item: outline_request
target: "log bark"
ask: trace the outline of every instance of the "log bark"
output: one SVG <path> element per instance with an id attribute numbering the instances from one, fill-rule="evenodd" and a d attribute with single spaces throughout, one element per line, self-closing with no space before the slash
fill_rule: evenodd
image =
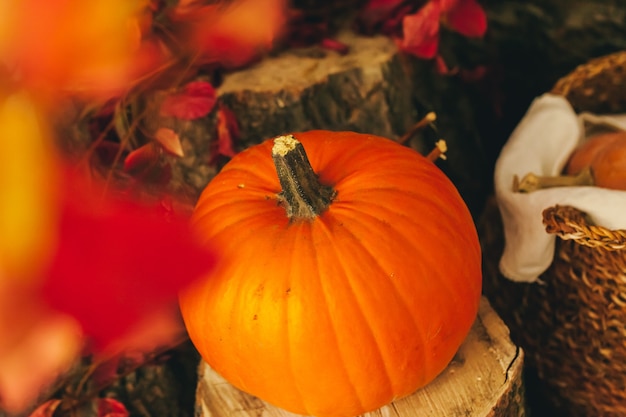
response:
<path id="1" fill-rule="evenodd" d="M 470 333 L 452 361 L 437 379 L 411 396 L 396 401 L 378 410 L 365 414 L 366 417 L 386 416 L 405 417 L 444 417 L 455 416 L 488 417 L 521 417 L 525 415 L 524 386 L 522 379 L 523 352 L 510 341 L 508 329 L 491 307 L 484 297 L 481 302 L 479 314 Z M 239 390 L 229 384 L 201 360 L 199 368 L 199 381 L 196 396 L 196 417 L 254 416 L 275 417 L 295 417 L 296 415 L 277 408 Z"/>
<path id="2" fill-rule="evenodd" d="M 193 387 L 197 377 L 196 366 L 199 356 L 191 342 L 187 341 L 178 347 L 165 352 L 159 359 L 141 367 L 135 371 L 118 379 L 109 387 L 101 395 L 117 399 L 127 407 L 131 417 L 190 417 L 194 416 L 193 401 Z"/>

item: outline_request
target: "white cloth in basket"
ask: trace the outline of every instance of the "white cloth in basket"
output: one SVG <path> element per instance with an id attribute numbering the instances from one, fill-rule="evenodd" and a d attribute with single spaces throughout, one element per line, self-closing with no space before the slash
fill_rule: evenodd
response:
<path id="1" fill-rule="evenodd" d="M 617 191 L 592 186 L 560 187 L 541 190 L 528 193 L 517 193 L 513 191 L 513 183 L 515 174 L 520 179 L 530 172 L 542 176 L 560 175 L 571 153 L 590 131 L 589 126 L 626 130 L 626 115 L 604 116 L 586 113 L 576 114 L 567 100 L 557 95 L 546 94 L 534 100 L 529 109 L 502 149 L 496 163 L 494 175 L 496 198 L 502 215 L 505 243 L 504 251 L 499 263 L 500 272 L 506 277 L 516 282 L 534 282 L 551 264 L 555 248 L 555 236 L 547 233 L 542 222 L 542 212 L 545 208 L 556 205 L 570 205 L 588 214 L 594 224 L 611 229 L 626 229 L 626 191 Z"/>

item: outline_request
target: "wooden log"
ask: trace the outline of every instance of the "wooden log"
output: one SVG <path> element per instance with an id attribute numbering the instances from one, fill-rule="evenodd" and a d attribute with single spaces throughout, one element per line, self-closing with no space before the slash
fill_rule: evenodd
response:
<path id="1" fill-rule="evenodd" d="M 523 352 L 510 341 L 508 329 L 492 308 L 485 297 L 481 301 L 478 317 L 470 333 L 450 364 L 433 382 L 408 397 L 396 401 L 364 416 L 369 417 L 385 416 L 404 417 L 444 417 L 457 416 L 480 417 L 521 417 L 525 415 L 524 388 L 522 378 Z M 196 417 L 253 417 L 295 417 L 296 415 L 285 411 L 241 391 L 229 384 L 202 360 L 199 366 L 199 381 L 196 394 Z"/>
<path id="2" fill-rule="evenodd" d="M 437 113 L 436 130 L 426 129 L 413 136 L 407 144 L 421 153 L 429 153 L 438 139 L 444 138 L 448 144 L 447 160 L 437 163 L 455 184 L 474 213 L 481 207 L 489 181 L 485 176 L 483 152 L 472 121 L 472 107 L 464 97 L 460 79 L 441 76 L 435 71 L 433 63 L 402 54 L 393 40 L 384 36 L 363 36 L 344 30 L 336 37 L 350 48 L 347 54 L 325 50 L 318 46 L 288 49 L 267 58 L 250 67 L 226 74 L 217 90 L 219 103 L 232 111 L 236 117 L 240 134 L 234 145 L 237 152 L 276 135 L 313 129 L 346 130 L 373 134 L 398 140 L 429 111 Z M 215 113 L 194 121 L 166 120 L 158 116 L 158 99 L 148 98 L 154 116 L 146 118 L 152 126 L 145 130 L 152 131 L 157 126 L 172 127 L 181 137 L 185 156 L 174 164 L 174 182 L 183 187 L 192 188 L 196 196 L 216 173 L 219 167 L 209 163 L 217 147 Z"/>
<path id="3" fill-rule="evenodd" d="M 219 89 L 220 101 L 234 111 L 237 117 L 241 133 L 240 146 L 246 147 L 270 137 L 290 132 L 313 129 L 348 130 L 376 134 L 394 139 L 405 133 L 421 116 L 412 103 L 412 91 L 413 81 L 403 66 L 403 62 L 393 41 L 384 36 L 366 37 L 347 31 L 338 36 L 340 40 L 350 47 L 349 52 L 345 55 L 315 47 L 285 50 L 276 56 L 266 58 L 255 66 L 226 75 Z"/>

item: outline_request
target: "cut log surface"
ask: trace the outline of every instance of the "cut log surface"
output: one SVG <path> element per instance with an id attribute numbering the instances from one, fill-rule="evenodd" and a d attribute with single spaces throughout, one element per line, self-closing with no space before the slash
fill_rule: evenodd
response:
<path id="1" fill-rule="evenodd" d="M 226 75 L 223 83 L 218 90 L 220 101 L 234 111 L 237 117 L 244 146 L 259 142 L 270 137 L 290 132 L 314 129 L 351 130 L 395 138 L 404 134 L 420 116 L 414 106 L 412 95 L 413 82 L 403 63 L 397 48 L 392 40 L 384 36 L 366 37 L 347 31 L 338 36 L 340 40 L 350 47 L 350 52 L 344 55 L 316 47 L 287 50 L 273 57 L 266 58 L 256 66 Z"/>
<path id="2" fill-rule="evenodd" d="M 483 297 L 477 319 L 465 341 L 448 367 L 431 383 L 408 397 L 396 401 L 375 411 L 365 414 L 366 417 L 386 416 L 401 417 L 454 417 L 458 416 L 479 417 L 520 417 L 525 415 L 524 400 L 524 388 L 522 378 L 523 352 L 510 341 L 508 329 L 491 307 L 487 300 Z M 199 381 L 196 396 L 196 417 L 293 417 L 297 415 L 285 411 L 241 391 L 229 384 L 202 360 L 199 367 Z"/>

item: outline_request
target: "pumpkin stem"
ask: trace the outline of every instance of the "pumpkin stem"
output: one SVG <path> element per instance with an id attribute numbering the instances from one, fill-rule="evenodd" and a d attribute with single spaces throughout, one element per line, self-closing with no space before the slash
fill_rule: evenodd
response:
<path id="1" fill-rule="evenodd" d="M 575 175 L 549 176 L 538 176 L 532 173 L 526 174 L 520 181 L 517 176 L 514 176 L 513 186 L 514 192 L 530 192 L 542 189 L 566 186 L 581 186 L 594 185 L 594 179 L 590 168 L 585 168 Z"/>
<path id="2" fill-rule="evenodd" d="M 426 157 L 428 159 L 432 162 L 434 162 L 439 158 L 446 160 L 447 158 L 445 154 L 447 150 L 447 145 L 445 141 L 446 140 L 440 139 L 435 144 L 435 148 L 431 151 L 429 153 Z"/>
<path id="3" fill-rule="evenodd" d="M 397 142 L 401 144 L 405 144 L 415 133 L 424 128 L 431 125 L 437 118 L 436 113 L 432 112 L 428 112 L 424 117 L 411 127 L 409 131 L 404 134 Z"/>
<path id="4" fill-rule="evenodd" d="M 309 161 L 303 146 L 293 135 L 286 135 L 275 138 L 272 153 L 274 163 L 282 189 L 279 198 L 280 203 L 285 206 L 288 218 L 292 220 L 306 219 L 312 220 L 328 208 L 337 193 L 332 187 L 321 184 Z"/>

